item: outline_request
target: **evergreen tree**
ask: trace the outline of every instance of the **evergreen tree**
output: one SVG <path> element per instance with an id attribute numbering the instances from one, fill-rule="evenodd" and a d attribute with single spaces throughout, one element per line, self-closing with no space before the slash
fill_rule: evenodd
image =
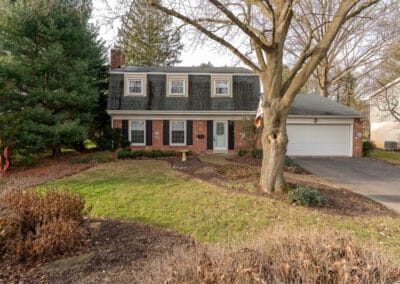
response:
<path id="1" fill-rule="evenodd" d="M 55 155 L 60 153 L 61 145 L 73 146 L 80 145 L 88 135 L 93 123 L 94 112 L 96 108 L 99 94 L 99 86 L 97 82 L 101 68 L 104 64 L 103 51 L 102 45 L 96 40 L 97 32 L 88 22 L 90 13 L 90 6 L 87 0 L 39 0 L 31 1 L 17 0 L 3 11 L 4 18 L 0 23 L 0 36 L 3 52 L 0 56 L 0 137 L 15 150 L 23 154 L 41 152 L 51 149 Z"/>
<path id="2" fill-rule="evenodd" d="M 180 62 L 179 57 L 183 46 L 180 42 L 180 32 L 173 27 L 173 18 L 151 7 L 148 0 L 133 0 L 129 11 L 122 20 L 122 25 L 119 31 L 119 44 L 121 45 L 127 64 L 137 66 L 168 66 L 176 64 Z"/>

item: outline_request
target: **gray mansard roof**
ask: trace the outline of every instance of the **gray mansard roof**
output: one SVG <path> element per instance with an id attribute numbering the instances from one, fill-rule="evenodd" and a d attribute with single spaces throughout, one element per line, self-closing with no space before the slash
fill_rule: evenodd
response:
<path id="1" fill-rule="evenodd" d="M 199 67 L 177 66 L 155 67 L 149 67 L 127 66 L 121 66 L 121 68 L 115 69 L 111 72 L 123 72 L 130 73 L 128 72 L 145 73 L 179 73 L 196 74 L 194 73 L 201 74 L 244 74 L 255 75 L 255 73 L 247 68 L 239 67 Z"/>
<path id="2" fill-rule="evenodd" d="M 110 75 L 110 91 L 107 109 L 110 111 L 118 111 L 119 113 L 125 111 L 152 111 L 179 112 L 186 111 L 205 112 L 226 111 L 255 112 L 259 104 L 260 92 L 260 82 L 258 76 L 253 72 L 245 68 L 229 67 L 124 67 L 113 70 Z M 295 99 L 289 112 L 289 115 L 296 116 L 327 116 L 360 117 L 360 113 L 339 103 L 317 95 L 304 95 L 298 94 Z M 184 73 L 189 74 L 189 93 L 188 97 L 166 97 L 166 73 Z M 147 95 L 143 97 L 124 96 L 124 74 L 131 73 L 147 73 Z M 210 93 L 211 85 L 210 74 L 233 74 L 232 97 L 211 97 Z"/>

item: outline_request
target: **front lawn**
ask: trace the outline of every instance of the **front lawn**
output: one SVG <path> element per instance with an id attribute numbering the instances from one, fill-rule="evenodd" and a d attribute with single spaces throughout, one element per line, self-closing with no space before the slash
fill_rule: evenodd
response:
<path id="1" fill-rule="evenodd" d="M 287 202 L 270 198 L 227 191 L 174 170 L 167 162 L 155 160 L 129 160 L 103 164 L 80 173 L 41 187 L 65 189 L 81 193 L 85 197 L 87 207 L 92 206 L 91 216 L 116 218 L 168 228 L 191 236 L 200 241 L 221 241 L 225 243 L 235 240 L 245 240 L 259 233 L 271 230 L 277 225 L 296 230 L 311 229 L 322 232 L 332 229 L 346 232 L 363 240 L 370 240 L 400 256 L 400 219 L 389 217 L 373 217 L 355 218 L 323 213 L 314 209 L 291 205 Z"/>
<path id="2" fill-rule="evenodd" d="M 385 161 L 397 164 L 400 164 L 400 152 L 388 151 L 386 151 L 378 149 L 374 149 L 369 153 L 369 157 L 382 160 Z"/>

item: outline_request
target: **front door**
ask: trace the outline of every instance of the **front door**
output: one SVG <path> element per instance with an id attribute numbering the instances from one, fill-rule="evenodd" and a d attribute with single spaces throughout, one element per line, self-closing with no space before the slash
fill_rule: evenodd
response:
<path id="1" fill-rule="evenodd" d="M 227 121 L 214 121 L 214 150 L 218 150 L 227 151 L 228 149 L 228 125 Z"/>

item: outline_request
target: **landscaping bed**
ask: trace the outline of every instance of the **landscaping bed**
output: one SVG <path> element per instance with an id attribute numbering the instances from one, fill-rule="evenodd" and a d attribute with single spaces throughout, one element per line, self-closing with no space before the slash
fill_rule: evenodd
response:
<path id="1" fill-rule="evenodd" d="M 324 183 L 319 183 L 315 176 L 311 175 L 305 171 L 298 173 L 293 173 L 292 169 L 286 167 L 284 171 L 290 173 L 290 177 L 286 178 L 291 188 L 294 188 L 299 183 L 318 189 L 329 201 L 330 205 L 316 208 L 311 206 L 310 210 L 317 210 L 326 213 L 347 216 L 356 216 L 360 217 L 373 216 L 398 216 L 398 214 L 379 203 L 361 195 L 346 189 L 338 187 L 334 185 L 330 186 L 328 182 Z M 186 162 L 182 162 L 179 158 L 168 158 L 168 160 L 173 168 L 205 181 L 212 183 L 216 185 L 237 193 L 243 193 L 271 198 L 288 202 L 286 195 L 268 195 L 260 190 L 259 185 L 259 177 L 255 175 L 251 174 L 243 176 L 240 172 L 240 177 L 236 178 L 232 174 L 226 175 L 218 171 L 219 166 L 209 163 L 205 163 L 194 157 L 190 157 Z M 253 172 L 259 170 L 262 160 L 247 156 L 235 157 L 227 158 L 227 161 L 234 162 L 239 162 L 250 166 Z"/>
<path id="2" fill-rule="evenodd" d="M 61 260 L 44 263 L 39 262 L 28 265 L 24 264 L 14 265 L 4 262 L 0 264 L 0 283 L 70 283 L 84 282 L 89 283 L 109 282 L 126 283 L 141 283 L 136 277 L 141 272 L 144 266 L 158 258 L 165 258 L 170 256 L 174 248 L 186 248 L 193 245 L 193 239 L 165 229 L 128 222 L 119 221 L 111 219 L 89 219 L 87 225 L 91 231 L 89 238 L 83 246 L 77 249 L 73 255 L 67 255 Z"/>

